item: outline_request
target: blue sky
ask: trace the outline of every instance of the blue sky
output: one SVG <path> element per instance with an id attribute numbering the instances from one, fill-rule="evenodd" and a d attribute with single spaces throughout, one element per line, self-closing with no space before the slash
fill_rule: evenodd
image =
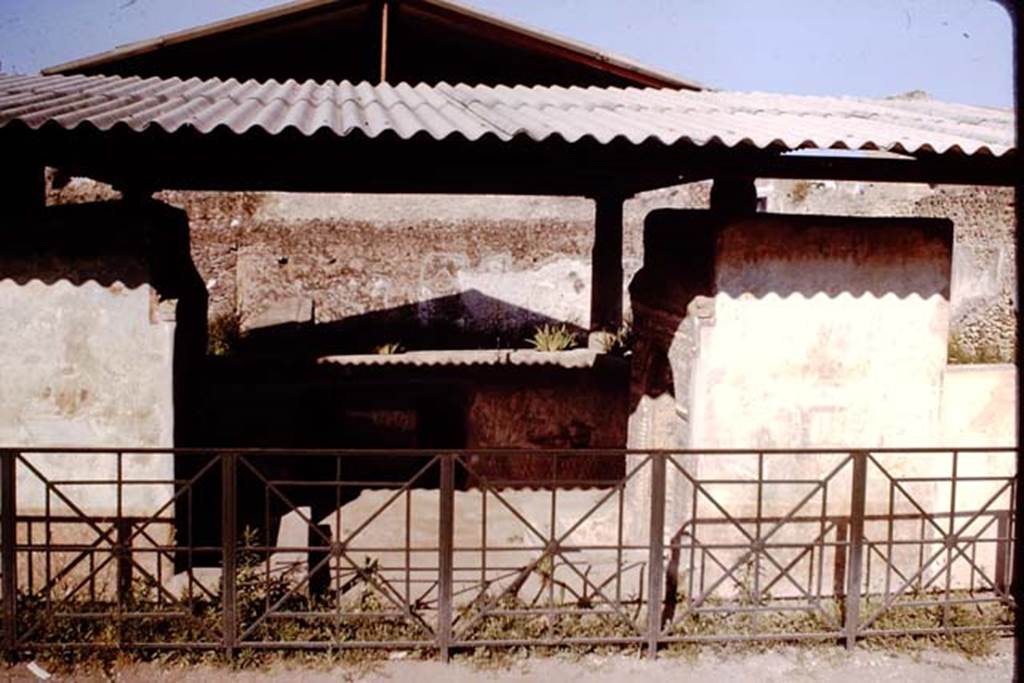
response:
<path id="1" fill-rule="evenodd" d="M 885 96 L 919 88 L 943 100 L 994 106 L 1012 106 L 1012 39 L 1010 22 L 1003 9 L 992 0 L 469 0 L 476 7 L 561 34 L 724 89 L 868 96 Z M 280 0 L 0 0 L 0 70 L 30 74 L 40 68 L 123 44 L 277 4 Z"/>

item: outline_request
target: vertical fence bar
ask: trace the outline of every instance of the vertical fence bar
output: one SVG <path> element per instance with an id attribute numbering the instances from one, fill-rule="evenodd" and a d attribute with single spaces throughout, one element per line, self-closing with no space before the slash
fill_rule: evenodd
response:
<path id="1" fill-rule="evenodd" d="M 1005 593 L 1008 587 L 1009 563 L 1010 554 L 1009 550 L 1010 512 L 997 512 L 997 517 L 995 573 L 994 581 L 997 591 Z"/>
<path id="2" fill-rule="evenodd" d="M 2 556 L 3 626 L 3 646 L 5 655 L 10 659 L 14 655 L 16 640 L 16 606 L 17 584 L 15 547 L 16 543 L 16 472 L 17 454 L 12 451 L 1 451 L 0 456 L 0 556 Z"/>
<path id="3" fill-rule="evenodd" d="M 666 453 L 652 453 L 651 458 L 651 478 L 650 539 L 648 581 L 648 643 L 647 656 L 652 659 L 656 659 L 661 630 L 661 609 L 663 601 L 664 583 L 664 543 L 666 484 Z"/>
<path id="4" fill-rule="evenodd" d="M 222 576 L 223 642 L 226 656 L 230 659 L 234 657 L 237 641 L 237 597 L 236 590 L 237 516 L 237 454 L 224 452 L 221 456 L 222 492 Z"/>
<path id="5" fill-rule="evenodd" d="M 454 515 L 454 454 L 447 453 L 440 456 L 440 477 L 439 550 L 438 617 L 437 639 L 440 659 L 444 662 L 449 662 L 452 630 Z"/>
<path id="6" fill-rule="evenodd" d="M 853 462 L 851 500 L 848 566 L 845 617 L 846 645 L 849 650 L 855 646 L 860 614 L 861 592 L 861 575 L 863 563 L 863 540 L 866 497 L 867 451 L 856 451 L 851 454 Z"/>
<path id="7" fill-rule="evenodd" d="M 835 540 L 833 574 L 833 594 L 837 600 L 844 601 L 846 596 L 845 584 L 847 567 L 847 557 L 848 523 L 845 519 L 836 522 L 835 531 Z"/>
<path id="8" fill-rule="evenodd" d="M 130 521 L 119 515 L 116 521 L 115 552 L 116 556 L 117 598 L 118 605 L 122 607 L 130 607 L 132 600 L 133 566 L 131 551 L 132 526 Z"/>

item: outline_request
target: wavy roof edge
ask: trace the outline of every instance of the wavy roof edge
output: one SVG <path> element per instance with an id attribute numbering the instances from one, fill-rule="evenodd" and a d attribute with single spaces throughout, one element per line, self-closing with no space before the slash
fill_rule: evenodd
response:
<path id="1" fill-rule="evenodd" d="M 338 4 L 338 0 L 294 0 L 283 4 L 194 27 L 118 46 L 112 49 L 45 68 L 40 72 L 44 75 L 65 75 L 80 70 L 93 68 L 192 40 L 252 26 L 268 20 L 286 18 L 291 15 L 319 8 L 326 8 Z M 505 18 L 453 0 L 414 0 L 424 7 L 436 7 L 502 29 L 514 32 L 543 43 L 572 52 L 591 61 L 596 65 L 605 64 L 651 79 L 663 82 L 666 86 L 695 90 L 705 90 L 710 88 L 696 80 L 682 77 L 669 71 L 643 64 L 635 60 L 559 34 Z"/>
<path id="2" fill-rule="evenodd" d="M 561 351 L 540 351 L 529 349 L 495 349 L 491 350 L 455 350 L 411 351 L 394 354 L 360 354 L 323 356 L 317 359 L 318 364 L 349 367 L 383 366 L 448 367 L 475 366 L 541 366 L 568 369 L 592 369 L 604 358 L 615 358 L 604 353 L 590 349 L 576 349 Z"/>
<path id="3" fill-rule="evenodd" d="M 271 135 L 292 131 L 308 136 L 322 133 L 345 136 L 447 139 L 458 136 L 468 141 L 528 139 L 538 143 L 557 138 L 571 144 L 586 140 L 607 144 L 618 141 L 686 146 L 750 147 L 781 152 L 808 149 L 894 152 L 903 155 L 932 154 L 1003 156 L 1014 151 L 1014 113 L 1005 110 L 924 100 L 879 99 L 707 91 L 700 92 L 632 87 L 426 85 L 296 81 L 100 76 L 0 76 L 0 128 L 16 123 L 35 129 L 49 125 L 71 130 L 84 125 L 103 131 L 124 127 L 139 133 L 154 127 L 170 134 L 188 128 L 205 134 L 222 128 L 240 134 L 259 129 Z"/>

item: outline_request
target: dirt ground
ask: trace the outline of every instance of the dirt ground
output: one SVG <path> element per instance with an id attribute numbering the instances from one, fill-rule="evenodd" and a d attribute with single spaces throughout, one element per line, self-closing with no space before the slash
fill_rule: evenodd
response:
<path id="1" fill-rule="evenodd" d="M 316 682 L 357 681 L 371 683 L 407 683 L 489 681 L 524 683 L 552 683 L 643 681 L 647 683 L 686 683 L 700 681 L 728 681 L 786 682 L 825 681 L 840 683 L 954 683 L 1010 681 L 1012 677 L 1011 640 L 1000 641 L 993 656 L 971 660 L 947 651 L 929 650 L 906 654 L 861 648 L 851 653 L 839 648 L 805 648 L 783 647 L 764 653 L 732 653 L 706 652 L 693 657 L 663 657 L 654 662 L 622 656 L 589 656 L 582 658 L 531 658 L 494 668 L 461 662 L 445 665 L 432 661 L 408 661 L 399 659 L 362 665 L 348 665 L 329 669 L 281 664 L 262 671 L 236 671 L 213 667 L 166 668 L 149 664 L 119 668 L 111 678 L 100 672 L 76 672 L 70 675 L 53 674 L 51 681 L 122 681 L 126 683 L 183 683 L 187 681 L 217 680 L 225 683 Z M 39 681 L 24 664 L 0 672 L 0 681 Z"/>

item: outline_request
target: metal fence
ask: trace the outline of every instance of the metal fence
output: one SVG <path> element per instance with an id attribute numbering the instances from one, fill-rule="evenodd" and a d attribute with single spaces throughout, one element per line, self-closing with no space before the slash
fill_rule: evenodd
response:
<path id="1" fill-rule="evenodd" d="M 67 449 L 0 450 L 0 557 L 2 561 L 3 649 L 11 655 L 53 648 L 218 649 L 231 656 L 242 649 L 424 648 L 446 659 L 453 650 L 484 647 L 633 645 L 652 655 L 677 643 L 817 639 L 843 641 L 897 634 L 948 634 L 1010 630 L 1015 449 L 957 449 L 746 451 L 411 451 Z M 568 480 L 558 464 L 578 456 L 624 460 L 624 474 L 617 482 Z M 514 459 L 531 457 L 531 479 L 493 480 L 477 471 L 481 459 Z"/>

